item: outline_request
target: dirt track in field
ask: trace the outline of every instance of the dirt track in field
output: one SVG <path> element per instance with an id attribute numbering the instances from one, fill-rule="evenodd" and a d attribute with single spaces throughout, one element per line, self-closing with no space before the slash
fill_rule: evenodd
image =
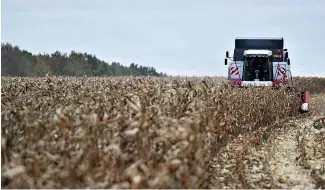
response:
<path id="1" fill-rule="evenodd" d="M 325 95 L 314 95 L 311 99 L 311 111 L 309 115 L 298 119 L 292 120 L 283 125 L 274 125 L 275 130 L 261 130 L 254 133 L 239 137 L 222 150 L 219 157 L 215 157 L 211 164 L 211 183 L 210 188 L 296 188 L 303 189 L 325 188 L 325 131 Z"/>

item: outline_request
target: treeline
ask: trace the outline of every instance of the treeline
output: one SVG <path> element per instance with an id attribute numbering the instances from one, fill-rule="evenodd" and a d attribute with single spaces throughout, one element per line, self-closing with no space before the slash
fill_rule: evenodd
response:
<path id="1" fill-rule="evenodd" d="M 68 54 L 57 51 L 51 54 L 40 54 L 35 55 L 25 50 L 21 50 L 18 46 L 14 46 L 9 43 L 1 43 L 1 76 L 44 76 L 49 71 L 55 75 L 78 76 L 125 76 L 129 75 L 140 76 L 167 76 L 166 74 L 157 72 L 155 68 L 143 66 L 132 63 L 128 66 L 124 66 L 117 62 L 108 63 L 99 59 L 94 55 L 72 51 Z"/>

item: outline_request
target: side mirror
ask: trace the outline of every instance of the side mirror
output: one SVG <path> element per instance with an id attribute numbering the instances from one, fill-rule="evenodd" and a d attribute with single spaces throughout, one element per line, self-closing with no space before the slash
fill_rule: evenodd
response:
<path id="1" fill-rule="evenodd" d="M 287 51 L 287 49 L 282 50 L 285 51 Z"/>
<path id="2" fill-rule="evenodd" d="M 290 59 L 288 58 L 287 60 L 287 64 L 290 65 Z"/>
<path id="3" fill-rule="evenodd" d="M 225 62 L 224 64 L 227 65 L 227 59 L 226 57 Z"/>
<path id="4" fill-rule="evenodd" d="M 230 52 L 226 51 L 226 58 L 229 58 L 229 53 Z"/>
<path id="5" fill-rule="evenodd" d="M 288 59 L 288 52 L 285 52 L 285 59 Z"/>

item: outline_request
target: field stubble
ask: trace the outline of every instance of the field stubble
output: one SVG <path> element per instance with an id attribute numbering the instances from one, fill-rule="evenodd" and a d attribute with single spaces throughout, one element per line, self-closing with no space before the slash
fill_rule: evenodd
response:
<path id="1" fill-rule="evenodd" d="M 287 119 L 298 116 L 299 97 L 283 89 L 277 91 L 268 89 L 236 89 L 221 83 L 223 79 L 207 78 L 203 79 L 151 78 L 128 78 L 122 77 L 110 78 L 88 77 L 49 77 L 43 78 L 2 78 L 1 122 L 2 136 L 2 187 L 9 188 L 175 188 L 205 188 L 209 186 L 211 176 L 209 172 L 213 158 L 219 155 L 219 151 L 237 136 L 254 133 L 259 130 L 271 130 L 268 126 L 279 125 Z M 261 144 L 262 140 L 257 136 L 253 143 Z M 318 93 L 323 92 L 313 85 L 313 90 Z M 239 169 L 245 167 L 239 162 L 236 166 Z M 317 81 L 324 85 L 324 81 Z"/>

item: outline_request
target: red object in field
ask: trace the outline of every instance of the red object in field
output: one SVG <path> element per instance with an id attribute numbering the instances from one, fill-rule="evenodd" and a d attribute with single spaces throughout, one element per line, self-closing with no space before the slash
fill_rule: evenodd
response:
<path id="1" fill-rule="evenodd" d="M 302 95 L 303 103 L 309 103 L 309 93 L 307 92 L 302 92 Z"/>

